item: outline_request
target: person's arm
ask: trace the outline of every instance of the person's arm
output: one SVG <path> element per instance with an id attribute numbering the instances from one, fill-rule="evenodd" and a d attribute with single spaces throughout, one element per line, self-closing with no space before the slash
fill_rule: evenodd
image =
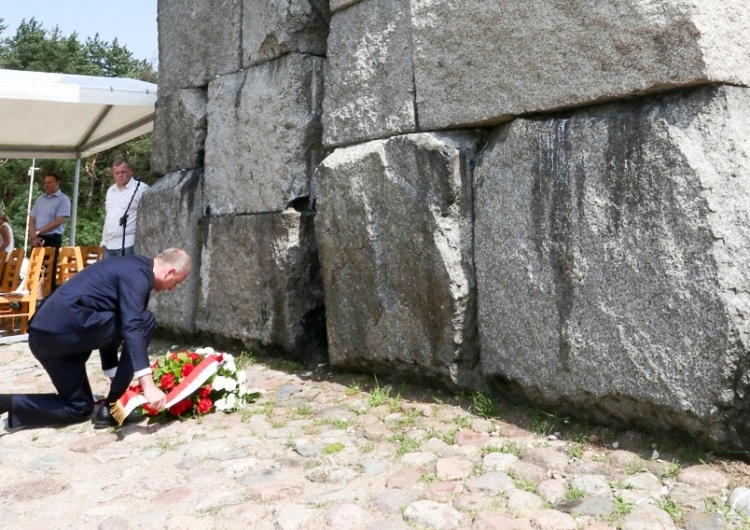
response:
<path id="1" fill-rule="evenodd" d="M 149 294 L 153 287 L 153 279 L 148 276 L 152 271 L 137 270 L 119 276 L 120 283 L 118 304 L 122 328 L 121 332 L 124 344 L 123 355 L 129 355 L 134 374 L 140 382 L 149 405 L 157 410 L 163 408 L 167 396 L 155 385 L 147 351 L 150 330 L 144 316 L 148 314 L 146 307 Z"/>
<path id="2" fill-rule="evenodd" d="M 164 408 L 166 401 L 166 394 L 158 388 L 154 382 L 152 373 L 137 378 L 143 390 L 143 395 L 147 400 L 150 407 L 156 410 L 160 410 Z"/>
<path id="3" fill-rule="evenodd" d="M 11 237 L 9 227 L 5 224 L 3 224 L 0 228 L 0 237 L 2 237 L 3 244 L 3 248 L 9 244 Z"/>
<path id="4" fill-rule="evenodd" d="M 32 246 L 36 247 L 43 246 L 43 242 L 42 238 L 36 235 L 36 228 L 35 219 L 34 215 L 29 215 L 28 222 L 29 229 L 28 236 Z"/>

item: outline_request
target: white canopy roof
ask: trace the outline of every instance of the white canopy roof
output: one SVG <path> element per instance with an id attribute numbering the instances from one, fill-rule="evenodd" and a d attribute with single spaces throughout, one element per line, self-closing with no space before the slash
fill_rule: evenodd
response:
<path id="1" fill-rule="evenodd" d="M 158 85 L 133 79 L 19 71 L 0 69 L 0 158 L 81 158 L 111 148 L 152 131 Z"/>

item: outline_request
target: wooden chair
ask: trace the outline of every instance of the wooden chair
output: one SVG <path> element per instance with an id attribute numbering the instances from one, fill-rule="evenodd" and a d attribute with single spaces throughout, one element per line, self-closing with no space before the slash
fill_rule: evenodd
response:
<path id="1" fill-rule="evenodd" d="M 19 286 L 21 270 L 25 254 L 23 249 L 17 248 L 10 253 L 3 269 L 2 277 L 0 277 L 0 293 L 8 293 L 13 291 Z"/>
<path id="2" fill-rule="evenodd" d="M 62 285 L 75 274 L 84 268 L 84 260 L 82 256 L 81 247 L 75 246 L 64 246 L 59 249 L 57 264 L 57 287 Z"/>
<path id="3" fill-rule="evenodd" d="M 39 301 L 44 297 L 44 289 L 45 262 L 50 254 L 54 258 L 54 247 L 33 247 L 30 259 L 23 291 L 16 293 L 10 293 L 0 296 L 0 319 L 8 333 L 12 333 L 16 330 L 14 324 L 17 318 L 19 322 L 18 333 L 26 334 L 28 322 L 35 312 Z"/>
<path id="4" fill-rule="evenodd" d="M 84 267 L 94 263 L 102 259 L 104 252 L 104 247 L 97 245 L 92 245 L 90 246 L 84 246 L 80 247 L 82 256 L 84 261 Z"/>
<path id="5" fill-rule="evenodd" d="M 40 282 L 42 286 L 39 297 L 40 301 L 50 295 L 52 291 L 52 280 L 56 275 L 57 273 L 55 265 L 55 253 L 57 249 L 53 247 L 34 247 L 40 249 L 39 251 L 42 255 L 42 272 Z"/>

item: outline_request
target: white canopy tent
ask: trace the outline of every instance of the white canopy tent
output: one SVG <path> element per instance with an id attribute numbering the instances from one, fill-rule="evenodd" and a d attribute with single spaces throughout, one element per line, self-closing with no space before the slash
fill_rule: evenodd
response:
<path id="1" fill-rule="evenodd" d="M 70 243 L 74 245 L 81 158 L 109 149 L 147 133 L 153 129 L 157 84 L 131 79 L 7 70 L 0 69 L 0 158 L 15 158 L 76 159 L 71 214 Z M 35 169 L 32 161 L 31 176 Z"/>

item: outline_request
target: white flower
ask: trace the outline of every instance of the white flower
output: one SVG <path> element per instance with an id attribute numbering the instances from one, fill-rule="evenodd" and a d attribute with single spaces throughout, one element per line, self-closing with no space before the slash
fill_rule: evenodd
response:
<path id="1" fill-rule="evenodd" d="M 241 384 L 246 382 L 247 378 L 245 371 L 240 371 L 236 373 L 236 377 L 237 381 Z"/>
<path id="2" fill-rule="evenodd" d="M 222 411 L 234 411 L 238 403 L 234 394 L 227 394 L 226 396 L 221 398 L 215 402 L 215 406 L 217 410 Z"/>
<path id="3" fill-rule="evenodd" d="M 215 353 L 214 349 L 210 347 L 202 347 L 197 349 L 193 351 L 195 351 L 195 353 L 202 355 L 210 355 Z"/>
<path id="4" fill-rule="evenodd" d="M 216 375 L 213 380 L 211 384 L 213 390 L 217 391 L 221 391 L 225 390 L 225 382 L 229 379 L 225 377 L 220 375 Z"/>
<path id="5" fill-rule="evenodd" d="M 227 370 L 232 373 L 236 372 L 236 366 L 234 358 L 231 354 L 224 354 L 223 361 L 221 365 L 221 369 Z"/>
<path id="6" fill-rule="evenodd" d="M 218 391 L 223 391 L 233 392 L 237 388 L 237 384 L 236 380 L 230 377 L 223 376 L 217 375 L 214 379 L 212 383 L 212 389 Z"/>
<path id="7" fill-rule="evenodd" d="M 230 392 L 234 392 L 237 388 L 237 381 L 234 379 L 230 378 L 226 378 L 226 380 L 224 384 L 225 389 Z"/>

